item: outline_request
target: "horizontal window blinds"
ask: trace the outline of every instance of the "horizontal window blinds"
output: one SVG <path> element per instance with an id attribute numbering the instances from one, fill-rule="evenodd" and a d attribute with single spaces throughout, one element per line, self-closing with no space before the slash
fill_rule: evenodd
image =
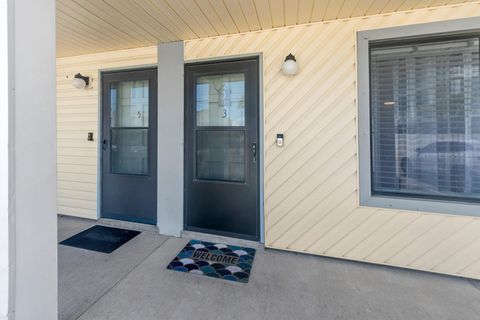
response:
<path id="1" fill-rule="evenodd" d="M 372 193 L 377 194 L 389 194 L 430 198 L 447 198 L 462 200 L 480 200 L 480 89 L 479 66 L 479 39 L 475 37 L 465 37 L 447 40 L 433 40 L 374 45 L 370 47 L 371 145 Z"/>

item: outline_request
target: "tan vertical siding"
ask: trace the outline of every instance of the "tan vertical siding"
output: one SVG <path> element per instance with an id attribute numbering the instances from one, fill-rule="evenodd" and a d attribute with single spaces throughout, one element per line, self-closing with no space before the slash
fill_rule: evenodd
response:
<path id="1" fill-rule="evenodd" d="M 148 47 L 139 49 L 127 50 L 57 59 L 57 108 L 58 182 L 57 209 L 60 214 L 71 215 L 93 219 L 97 219 L 97 172 L 98 156 L 97 151 L 99 108 L 99 70 L 157 64 L 157 47 Z M 76 89 L 70 84 L 74 75 L 79 72 L 93 78 L 90 88 L 82 90 Z M 94 142 L 87 141 L 87 132 L 94 132 Z"/>
<path id="2" fill-rule="evenodd" d="M 465 276 L 480 278 L 480 219 L 474 217 L 359 207 L 357 178 L 355 31 L 476 16 L 480 16 L 480 3 L 468 4 L 344 20 L 235 35 L 187 41 L 185 50 L 186 60 L 262 52 L 264 60 L 265 162 L 265 212 L 266 246 L 275 248 Z M 279 72 L 284 58 L 290 52 L 296 55 L 301 71 L 296 77 L 286 78 Z M 285 132 L 285 148 L 275 147 L 276 132 Z"/>

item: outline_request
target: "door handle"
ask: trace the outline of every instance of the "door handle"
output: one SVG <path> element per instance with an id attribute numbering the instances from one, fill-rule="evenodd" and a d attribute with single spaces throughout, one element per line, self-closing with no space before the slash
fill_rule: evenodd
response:
<path id="1" fill-rule="evenodd" d="M 253 163 L 256 163 L 257 159 L 256 160 L 257 156 L 257 148 L 256 143 L 252 143 L 252 151 L 253 159 Z"/>
<path id="2" fill-rule="evenodd" d="M 102 149 L 103 151 L 107 150 L 107 142 L 108 142 L 105 138 L 102 142 Z"/>

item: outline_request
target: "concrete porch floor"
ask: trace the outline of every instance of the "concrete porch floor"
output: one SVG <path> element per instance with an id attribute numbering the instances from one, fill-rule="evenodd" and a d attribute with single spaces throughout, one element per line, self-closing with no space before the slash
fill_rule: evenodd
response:
<path id="1" fill-rule="evenodd" d="M 246 319 L 250 320 L 263 319 L 425 319 L 479 319 L 480 309 L 480 285 L 477 281 L 327 258 L 270 250 L 258 249 L 249 283 L 242 284 L 166 270 L 166 266 L 189 240 L 162 236 L 152 232 L 145 231 L 109 255 L 59 245 L 59 320 L 140 319 L 144 320 L 155 319 Z M 91 226 L 95 222 L 59 216 L 59 242 Z"/>

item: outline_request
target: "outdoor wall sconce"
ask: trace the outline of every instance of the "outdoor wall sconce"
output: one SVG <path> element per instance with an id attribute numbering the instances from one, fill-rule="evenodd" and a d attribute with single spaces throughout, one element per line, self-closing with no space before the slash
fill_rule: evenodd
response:
<path id="1" fill-rule="evenodd" d="M 297 64 L 295 56 L 290 53 L 286 58 L 284 63 L 283 64 L 282 69 L 282 73 L 287 76 L 292 76 L 297 74 L 298 70 L 298 64 Z"/>
<path id="2" fill-rule="evenodd" d="M 73 86 L 78 89 L 82 89 L 89 85 L 89 82 L 90 80 L 88 76 L 84 76 L 79 73 L 77 73 L 74 77 L 74 79 L 72 83 Z"/>

